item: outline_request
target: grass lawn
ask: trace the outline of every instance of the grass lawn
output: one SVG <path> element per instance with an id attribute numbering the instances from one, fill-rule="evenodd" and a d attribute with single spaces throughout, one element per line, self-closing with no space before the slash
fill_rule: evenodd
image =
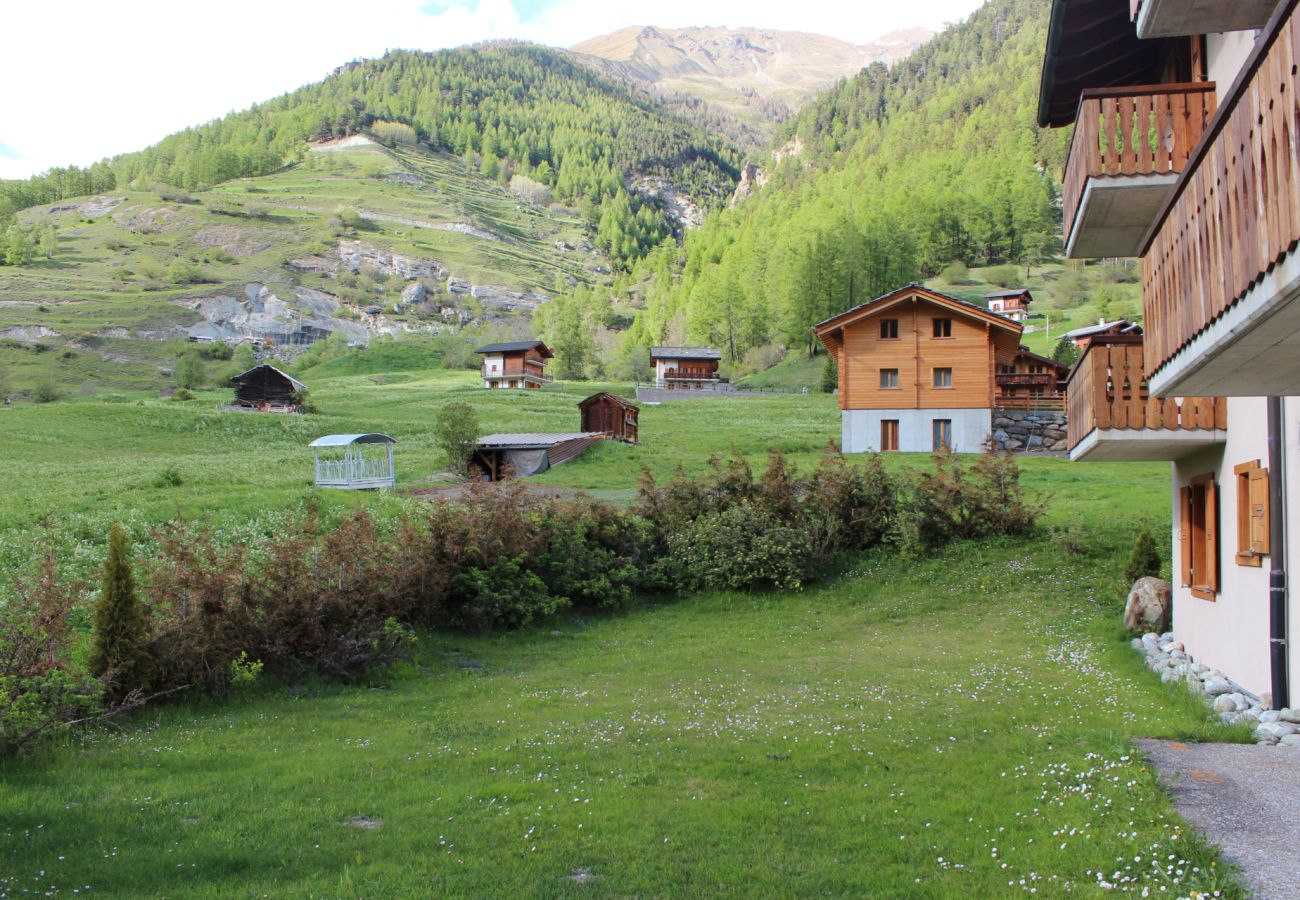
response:
<path id="1" fill-rule="evenodd" d="M 356 687 L 259 685 L 221 701 L 194 700 L 148 710 L 120 727 L 68 738 L 28 758 L 0 764 L 0 898 L 34 891 L 124 896 L 845 895 L 948 897 L 1103 893 L 1102 882 L 1174 897 L 1213 888 L 1237 894 L 1222 864 L 1185 829 L 1128 742 L 1131 736 L 1231 739 L 1198 702 L 1149 674 L 1118 632 L 1119 569 L 1141 516 L 1167 530 L 1168 477 L 1165 465 L 1089 465 L 1041 457 L 1024 461 L 1025 483 L 1053 502 L 1044 527 L 1030 539 L 975 542 L 914 560 L 877 552 L 846 561 L 842 572 L 801 592 L 712 593 L 661 601 L 618 615 L 564 614 L 530 631 L 482 636 L 424 634 L 411 662 Z M 415 502 L 401 497 L 319 495 L 308 487 L 307 439 L 328 431 L 383 430 L 397 436 L 401 484 L 420 485 L 440 468 L 429 430 L 438 403 L 453 398 L 475 402 L 486 430 L 576 429 L 576 401 L 593 386 L 493 395 L 473 387 L 472 375 L 411 370 L 380 384 L 364 373 L 307 378 L 325 413 L 301 419 L 213 413 L 216 394 L 189 403 L 73 401 L 0 410 L 0 455 L 30 473 L 0 500 L 0 566 L 20 563 L 33 527 L 45 516 L 87 571 L 102 556 L 103 524 L 125 516 L 139 533 L 179 511 L 246 539 L 313 497 L 328 510 L 364 503 L 381 512 Z M 736 449 L 756 463 L 775 445 L 806 465 L 839 428 L 832 398 L 790 395 L 748 400 L 684 402 L 642 409 L 640 447 L 603 446 L 541 479 L 629 498 L 641 464 L 667 476 L 677 462 L 699 471 L 710 453 Z M 1076 527 L 1084 552 L 1068 556 L 1051 528 Z M 156 487 L 159 470 L 171 466 L 182 476 L 180 486 Z M 926 460 L 893 456 L 891 466 L 913 468 Z"/>

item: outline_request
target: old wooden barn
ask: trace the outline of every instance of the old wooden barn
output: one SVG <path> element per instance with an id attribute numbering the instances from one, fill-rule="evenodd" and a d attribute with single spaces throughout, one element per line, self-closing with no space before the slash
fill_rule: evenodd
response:
<path id="1" fill-rule="evenodd" d="M 235 395 L 233 408 L 269 412 L 292 413 L 299 412 L 302 399 L 307 391 L 307 386 L 270 364 L 262 364 L 231 378 L 235 386 Z"/>
<path id="2" fill-rule="evenodd" d="M 576 433 L 497 434 L 480 438 L 470 462 L 471 472 L 478 469 L 485 481 L 496 481 L 508 475 L 525 476 L 537 474 L 577 457 L 605 438 L 603 433 L 580 432 Z"/>
<path id="3" fill-rule="evenodd" d="M 638 429 L 639 407 L 630 401 L 608 392 L 600 392 L 590 396 L 579 402 L 581 420 L 580 429 L 586 433 L 603 433 L 607 439 L 617 440 L 629 443 L 638 443 Z"/>

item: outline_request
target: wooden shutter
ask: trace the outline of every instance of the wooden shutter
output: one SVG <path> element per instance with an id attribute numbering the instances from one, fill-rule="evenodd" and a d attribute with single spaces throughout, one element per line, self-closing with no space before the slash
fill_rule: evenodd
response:
<path id="1" fill-rule="evenodd" d="M 1180 488 L 1179 542 L 1180 546 L 1180 582 L 1182 586 L 1187 587 L 1191 585 L 1192 575 L 1192 490 L 1190 486 Z"/>
<path id="2" fill-rule="evenodd" d="M 1204 508 L 1205 529 L 1204 533 L 1205 547 L 1204 557 L 1205 561 L 1205 571 L 1198 579 L 1200 587 L 1217 592 L 1219 587 L 1218 514 L 1217 486 L 1212 477 L 1204 483 Z"/>
<path id="3" fill-rule="evenodd" d="M 1249 507 L 1249 529 L 1250 551 L 1258 557 L 1270 554 L 1271 548 L 1269 482 L 1269 470 L 1256 468 L 1250 471 L 1248 485 Z"/>

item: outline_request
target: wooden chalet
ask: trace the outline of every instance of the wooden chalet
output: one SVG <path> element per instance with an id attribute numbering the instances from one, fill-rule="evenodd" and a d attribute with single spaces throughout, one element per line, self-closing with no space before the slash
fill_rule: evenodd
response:
<path id="1" fill-rule="evenodd" d="M 609 439 L 632 443 L 638 443 L 638 429 L 639 407 L 627 400 L 608 392 L 599 392 L 579 402 L 581 421 L 580 427 L 583 433 L 602 433 Z"/>
<path id="2" fill-rule="evenodd" d="M 708 389 L 728 381 L 719 375 L 719 367 L 722 356 L 721 351 L 713 348 L 675 347 L 657 346 L 651 348 L 651 363 L 654 368 L 656 387 L 670 389 Z"/>
<path id="3" fill-rule="evenodd" d="M 1107 322 L 1102 318 L 1097 324 L 1083 327 L 1070 331 L 1063 335 L 1062 339 L 1071 341 L 1081 351 L 1087 348 L 1093 340 L 1099 338 L 1120 336 L 1133 337 L 1141 337 L 1143 333 L 1142 326 L 1124 319 Z"/>
<path id="4" fill-rule="evenodd" d="M 300 411 L 301 403 L 307 391 L 307 386 L 273 366 L 264 363 L 231 378 L 235 388 L 234 409 L 284 413 L 295 413 Z"/>
<path id="5" fill-rule="evenodd" d="M 479 438 L 470 462 L 471 475 L 477 470 L 483 481 L 498 481 L 510 475 L 524 477 L 541 473 L 581 455 L 597 443 L 606 439 L 605 433 L 575 433 L 495 434 Z"/>
<path id="6" fill-rule="evenodd" d="M 814 325 L 815 334 L 838 363 L 843 452 L 849 453 L 886 450 L 929 451 L 945 446 L 958 451 L 979 451 L 992 431 L 992 413 L 1000 393 L 994 376 L 998 366 L 1014 366 L 1022 332 L 1021 324 L 989 310 L 914 283 Z"/>
<path id="7" fill-rule="evenodd" d="M 1064 409 L 1064 394 L 1062 385 L 1069 371 L 1069 367 L 1050 358 L 1032 352 L 1022 345 L 1018 349 L 1013 362 L 999 365 L 995 379 L 998 391 L 996 401 L 999 408 Z"/>
<path id="8" fill-rule="evenodd" d="M 1300 456 L 1300 116 L 1300 0 L 1053 0 L 1039 102 L 1041 126 L 1075 126 L 1062 186 L 1066 255 L 1141 258 L 1144 332 L 1092 334 L 1068 379 L 1069 441 L 1072 460 L 1169 460 L 1171 467 L 1173 636 L 1194 661 L 1221 673 L 1265 709 L 1296 705 L 1300 686 L 1300 640 L 1291 634 L 1300 618 L 1300 593 L 1293 573 L 1300 531 L 1300 483 L 1294 476 Z"/>
<path id="9" fill-rule="evenodd" d="M 1023 323 L 1028 314 L 1029 306 L 1033 300 L 1031 293 L 1026 287 L 1009 290 L 988 293 L 984 295 L 990 311 Z"/>
<path id="10" fill-rule="evenodd" d="M 475 352 L 483 356 L 481 372 L 485 388 L 507 388 L 526 389 L 539 388 L 553 380 L 545 374 L 546 361 L 554 357 L 553 353 L 540 339 L 492 344 L 478 348 Z"/>

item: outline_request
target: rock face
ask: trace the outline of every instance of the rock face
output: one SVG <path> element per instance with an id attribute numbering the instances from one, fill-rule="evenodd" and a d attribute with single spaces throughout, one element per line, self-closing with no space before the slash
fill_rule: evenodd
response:
<path id="1" fill-rule="evenodd" d="M 741 170 L 741 175 L 730 203 L 734 207 L 748 198 L 767 182 L 767 173 L 762 167 L 752 163 L 746 163 Z"/>
<path id="2" fill-rule="evenodd" d="M 199 314 L 203 320 L 188 329 L 188 336 L 220 340 L 250 337 L 273 341 L 278 344 L 306 344 L 325 337 L 336 331 L 342 331 L 350 342 L 367 343 L 371 333 L 363 324 L 333 318 L 340 306 L 338 299 L 331 294 L 304 287 L 292 288 L 292 302 L 279 297 L 269 286 L 253 282 L 246 286 L 243 297 L 219 295 L 181 302 Z"/>
<path id="3" fill-rule="evenodd" d="M 660 201 L 669 217 L 682 229 L 698 227 L 704 223 L 705 213 L 689 196 L 678 189 L 672 182 L 665 178 L 644 176 L 633 180 L 632 188 L 635 192 Z"/>
<path id="4" fill-rule="evenodd" d="M 1144 577 L 1135 582 L 1128 596 L 1124 614 L 1124 626 L 1131 630 L 1143 630 L 1149 632 L 1163 632 L 1169 627 L 1171 610 L 1171 586 L 1169 582 L 1153 577 Z"/>
<path id="5" fill-rule="evenodd" d="M 998 449 L 1016 452 L 1029 451 L 1064 452 L 1068 450 L 1067 417 L 1065 411 L 1025 410 L 998 408 L 993 411 L 993 440 Z"/>
<path id="6" fill-rule="evenodd" d="M 340 241 L 336 250 L 342 267 L 355 273 L 363 268 L 373 268 L 390 275 L 395 275 L 404 279 L 431 278 L 442 280 L 447 277 L 447 270 L 442 264 L 434 260 L 402 256 L 355 241 Z"/>

